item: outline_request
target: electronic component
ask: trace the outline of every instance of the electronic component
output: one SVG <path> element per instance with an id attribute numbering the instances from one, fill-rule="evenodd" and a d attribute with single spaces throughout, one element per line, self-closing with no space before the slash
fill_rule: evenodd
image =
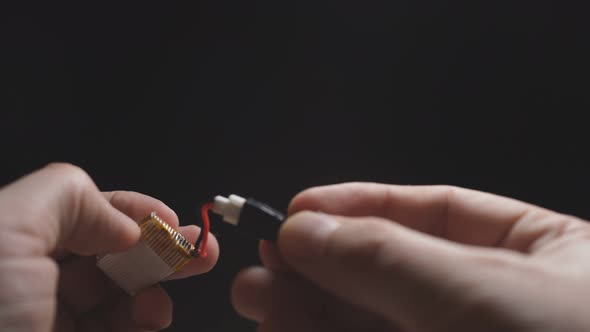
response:
<path id="1" fill-rule="evenodd" d="M 222 216 L 224 221 L 237 227 L 238 230 L 248 233 L 260 239 L 276 241 L 280 227 L 284 221 L 285 215 L 269 206 L 253 199 L 246 199 L 236 195 L 231 195 L 227 198 L 222 196 L 216 196 L 213 202 L 202 205 L 201 213 L 204 226 L 195 244 L 191 244 L 178 232 L 153 212 L 140 222 L 141 236 L 139 242 L 132 248 L 124 252 L 106 255 L 98 258 L 97 266 L 118 285 L 130 295 L 136 294 L 139 290 L 157 283 L 163 280 L 186 265 L 191 259 L 206 256 L 206 249 L 209 230 L 209 210 Z"/>
<path id="2" fill-rule="evenodd" d="M 258 238 L 272 241 L 276 241 L 278 236 L 279 230 L 285 219 L 285 215 L 279 211 L 265 204 L 251 198 L 246 199 L 237 195 L 231 195 L 228 197 L 216 196 L 212 206 L 211 211 L 222 216 L 224 221 L 237 227 L 238 230 L 248 233 Z"/>
<path id="3" fill-rule="evenodd" d="M 124 252 L 106 255 L 98 259 L 97 266 L 119 286 L 131 295 L 144 288 L 157 283 L 179 270 L 193 258 L 207 256 L 205 251 L 209 229 L 208 217 L 203 220 L 203 228 L 195 245 L 191 244 L 177 231 L 153 212 L 140 222 L 141 236 L 139 242 L 132 248 Z M 206 215 L 212 204 L 203 206 L 202 213 Z"/>

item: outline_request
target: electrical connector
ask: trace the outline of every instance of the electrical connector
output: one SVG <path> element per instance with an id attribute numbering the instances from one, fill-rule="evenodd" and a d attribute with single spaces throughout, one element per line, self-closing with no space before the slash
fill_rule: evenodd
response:
<path id="1" fill-rule="evenodd" d="M 259 239 L 276 241 L 281 226 L 285 219 L 285 215 L 279 211 L 263 203 L 250 198 L 246 199 L 237 195 L 231 195 L 228 197 L 216 196 L 213 202 L 204 204 L 201 209 L 203 224 L 202 230 L 194 245 L 187 241 L 182 235 L 154 213 L 150 215 L 140 222 L 141 236 L 139 242 L 132 248 L 124 252 L 106 255 L 98 258 L 97 266 L 121 288 L 131 295 L 135 294 L 142 289 L 157 283 L 163 280 L 186 265 L 191 259 L 206 256 L 206 250 L 209 231 L 209 211 L 222 216 L 224 221 L 237 227 L 238 231 L 248 233 Z"/>
<path id="2" fill-rule="evenodd" d="M 285 215 L 281 212 L 263 203 L 250 198 L 246 199 L 237 195 L 230 195 L 229 197 L 217 196 L 215 197 L 211 211 L 222 216 L 224 221 L 237 227 L 238 230 L 248 233 L 258 238 L 272 241 L 276 241 L 278 236 L 279 230 L 285 219 Z"/>

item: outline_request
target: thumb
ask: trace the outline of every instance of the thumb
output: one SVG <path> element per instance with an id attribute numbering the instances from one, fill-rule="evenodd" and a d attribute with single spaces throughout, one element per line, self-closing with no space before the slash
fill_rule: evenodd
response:
<path id="1" fill-rule="evenodd" d="M 424 324 L 435 324 L 445 319 L 454 306 L 450 301 L 459 301 L 456 296 L 464 291 L 473 276 L 464 272 L 474 270 L 473 251 L 466 250 L 463 246 L 432 237 L 409 229 L 385 219 L 369 217 L 355 218 L 308 212 L 301 212 L 288 219 L 281 229 L 278 244 L 282 255 L 294 269 L 317 285 L 349 302 L 362 306 L 393 321 L 405 330 L 416 330 L 425 328 Z"/>
<path id="2" fill-rule="evenodd" d="M 6 241 L 14 241 L 18 238 L 20 242 L 2 246 L 3 251 L 12 247 L 19 248 L 19 253 L 47 254 L 58 248 L 64 248 L 83 255 L 100 254 L 123 250 L 135 244 L 139 237 L 139 228 L 135 222 L 112 206 L 100 192 L 87 174 L 79 168 L 68 164 L 52 164 L 11 184 L 0 191 L 0 211 L 4 211 L 0 218 L 0 224 L 7 230 L 12 230 L 17 236 L 6 237 Z"/>

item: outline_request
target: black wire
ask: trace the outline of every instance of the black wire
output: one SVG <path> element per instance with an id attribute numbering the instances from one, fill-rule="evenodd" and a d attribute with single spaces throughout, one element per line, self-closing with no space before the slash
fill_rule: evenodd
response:
<path id="1" fill-rule="evenodd" d="M 203 232 L 203 227 L 201 227 L 201 230 L 196 241 L 195 240 L 194 249 L 191 256 L 196 257 L 201 257 L 200 253 L 199 248 L 202 242 L 203 236 L 204 230 Z"/>

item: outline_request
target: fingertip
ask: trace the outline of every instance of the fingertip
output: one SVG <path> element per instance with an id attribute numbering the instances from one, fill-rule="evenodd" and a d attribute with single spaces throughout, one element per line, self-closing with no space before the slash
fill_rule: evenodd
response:
<path id="1" fill-rule="evenodd" d="M 174 228 L 178 228 L 180 223 L 178 216 L 175 211 L 162 201 L 154 198 L 153 212 L 154 210 L 158 216 L 164 220 L 171 226 Z"/>
<path id="2" fill-rule="evenodd" d="M 213 234 L 209 234 L 209 237 L 206 250 L 207 255 L 204 257 L 195 258 L 190 260 L 188 264 L 165 280 L 171 280 L 185 278 L 195 275 L 206 273 L 213 269 L 218 260 L 220 252 L 218 242 Z M 200 228 L 194 225 L 190 225 L 188 226 L 184 226 L 179 228 L 180 233 L 184 236 L 187 241 L 194 243 L 196 240 L 200 232 Z"/>
<path id="3" fill-rule="evenodd" d="M 128 248 L 136 244 L 139 240 L 141 236 L 141 229 L 137 223 L 126 215 L 123 216 L 125 220 L 124 224 L 125 231 L 120 232 L 124 235 L 124 241 L 127 247 Z"/>
<path id="4" fill-rule="evenodd" d="M 268 298 L 265 291 L 271 286 L 273 278 L 272 272 L 262 267 L 250 267 L 239 272 L 232 284 L 231 295 L 231 303 L 238 314 L 246 318 L 260 323 L 264 318 L 267 307 Z"/>
<path id="5" fill-rule="evenodd" d="M 131 313 L 132 319 L 138 327 L 150 330 L 159 330 L 164 329 L 170 326 L 172 322 L 173 305 L 171 299 L 164 289 L 159 286 L 154 286 L 140 291 L 133 299 Z"/>
<path id="6" fill-rule="evenodd" d="M 310 188 L 303 191 L 298 194 L 293 198 L 289 207 L 289 215 L 306 210 L 323 212 L 331 214 L 340 215 L 361 216 L 378 214 L 382 215 L 379 210 L 384 207 L 383 200 L 388 198 L 387 191 L 392 186 L 377 183 L 367 182 L 347 182 Z"/>
<path id="7" fill-rule="evenodd" d="M 278 248 L 276 244 L 272 243 L 273 242 L 262 240 L 259 244 L 259 252 L 260 258 L 264 266 L 269 269 L 276 271 L 282 271 L 289 270 L 288 265 L 281 255 Z"/>
<path id="8" fill-rule="evenodd" d="M 198 274 L 210 272 L 215 266 L 218 260 L 220 252 L 218 242 L 216 238 L 213 234 L 209 234 L 209 239 L 205 251 L 207 256 L 197 259 L 200 263 L 200 269 L 198 270 Z"/>
<path id="9" fill-rule="evenodd" d="M 118 217 L 114 220 L 112 222 L 115 226 L 111 233 L 118 237 L 118 238 L 113 241 L 112 246 L 109 246 L 109 253 L 118 252 L 124 251 L 136 245 L 139 240 L 141 236 L 141 230 L 138 224 L 133 220 L 126 215 L 116 210 Z M 104 254 L 103 252 L 98 254 Z"/>
<path id="10" fill-rule="evenodd" d="M 360 188 L 372 185 L 370 183 L 350 182 L 346 183 L 341 183 L 325 185 L 308 188 L 300 192 L 291 200 L 288 211 L 290 215 L 305 210 L 317 210 L 325 204 L 326 199 L 331 199 L 334 195 L 339 196 L 338 194 L 346 193 L 349 194 Z"/>
<path id="11" fill-rule="evenodd" d="M 278 243 L 280 252 L 286 260 L 290 263 L 298 261 L 309 261 L 321 256 L 327 244 L 327 240 L 335 230 L 341 226 L 341 223 L 333 217 L 327 214 L 304 211 L 296 214 L 287 219 L 279 234 L 279 239 Z"/>
<path id="12" fill-rule="evenodd" d="M 290 215 L 306 210 L 317 211 L 322 211 L 331 213 L 334 208 L 334 204 L 341 209 L 341 202 L 343 195 L 346 195 L 348 200 L 352 196 L 357 196 L 362 195 L 366 191 L 375 190 L 375 187 L 380 185 L 375 183 L 355 182 L 347 182 L 345 183 L 341 183 L 312 187 L 304 190 L 299 193 L 291 200 L 288 211 Z"/>
<path id="13" fill-rule="evenodd" d="M 295 195 L 291 201 L 288 207 L 288 214 L 289 216 L 301 211 L 306 210 L 315 210 L 314 206 L 317 199 L 320 195 L 323 187 L 313 187 L 304 190 Z"/>
<path id="14" fill-rule="evenodd" d="M 103 195 L 109 202 L 114 207 L 126 215 L 137 223 L 146 217 L 152 212 L 156 212 L 158 216 L 175 229 L 179 227 L 179 219 L 175 211 L 168 206 L 163 201 L 141 193 L 130 191 L 113 191 L 111 192 L 104 192 Z"/>

